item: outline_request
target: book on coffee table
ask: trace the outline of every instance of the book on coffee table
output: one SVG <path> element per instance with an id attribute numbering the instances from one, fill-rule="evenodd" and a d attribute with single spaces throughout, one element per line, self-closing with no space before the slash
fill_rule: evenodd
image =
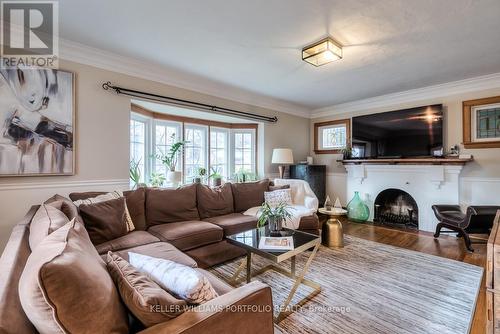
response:
<path id="1" fill-rule="evenodd" d="M 259 245 L 259 249 L 274 250 L 293 250 L 294 248 L 293 237 L 262 237 L 260 240 Z"/>

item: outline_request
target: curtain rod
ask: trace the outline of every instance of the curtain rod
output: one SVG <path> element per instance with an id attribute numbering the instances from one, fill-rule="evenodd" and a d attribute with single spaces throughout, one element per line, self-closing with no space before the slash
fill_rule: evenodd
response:
<path id="1" fill-rule="evenodd" d="M 117 94 L 150 100 L 152 101 L 165 103 L 178 106 L 189 107 L 209 111 L 233 116 L 237 116 L 255 120 L 263 121 L 275 123 L 279 120 L 276 116 L 270 117 L 236 110 L 192 101 L 154 94 L 130 89 L 112 85 L 109 81 L 102 84 L 102 88 L 105 90 L 114 90 Z"/>

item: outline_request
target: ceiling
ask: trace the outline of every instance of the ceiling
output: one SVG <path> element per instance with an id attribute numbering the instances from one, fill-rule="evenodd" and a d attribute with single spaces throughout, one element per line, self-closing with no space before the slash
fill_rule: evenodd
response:
<path id="1" fill-rule="evenodd" d="M 310 110 L 396 92 L 500 72 L 500 0 L 307 0 L 197 0 L 150 0 L 146 2 L 115 0 L 65 0 L 59 2 L 61 38 L 184 73 L 194 82 L 205 80 L 267 98 L 272 98 Z M 316 68 L 302 61 L 300 52 L 302 47 L 329 34 L 344 45 L 344 59 Z"/>

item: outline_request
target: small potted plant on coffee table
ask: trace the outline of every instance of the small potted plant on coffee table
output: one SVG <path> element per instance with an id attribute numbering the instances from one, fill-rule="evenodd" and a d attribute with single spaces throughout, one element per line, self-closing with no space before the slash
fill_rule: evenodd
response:
<path id="1" fill-rule="evenodd" d="M 282 230 L 283 221 L 292 217 L 291 211 L 291 207 L 287 203 L 283 202 L 280 203 L 276 206 L 272 206 L 268 203 L 264 202 L 259 210 L 260 214 L 258 221 L 257 227 L 261 227 L 268 223 L 271 232 L 278 232 Z"/>

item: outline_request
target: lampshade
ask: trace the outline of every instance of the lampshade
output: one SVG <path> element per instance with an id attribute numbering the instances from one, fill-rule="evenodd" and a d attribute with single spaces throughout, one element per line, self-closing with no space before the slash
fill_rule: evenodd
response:
<path id="1" fill-rule="evenodd" d="M 294 160 L 293 159 L 293 154 L 291 149 L 279 148 L 275 148 L 277 149 L 273 149 L 272 159 L 272 163 L 275 164 L 293 164 Z"/>

